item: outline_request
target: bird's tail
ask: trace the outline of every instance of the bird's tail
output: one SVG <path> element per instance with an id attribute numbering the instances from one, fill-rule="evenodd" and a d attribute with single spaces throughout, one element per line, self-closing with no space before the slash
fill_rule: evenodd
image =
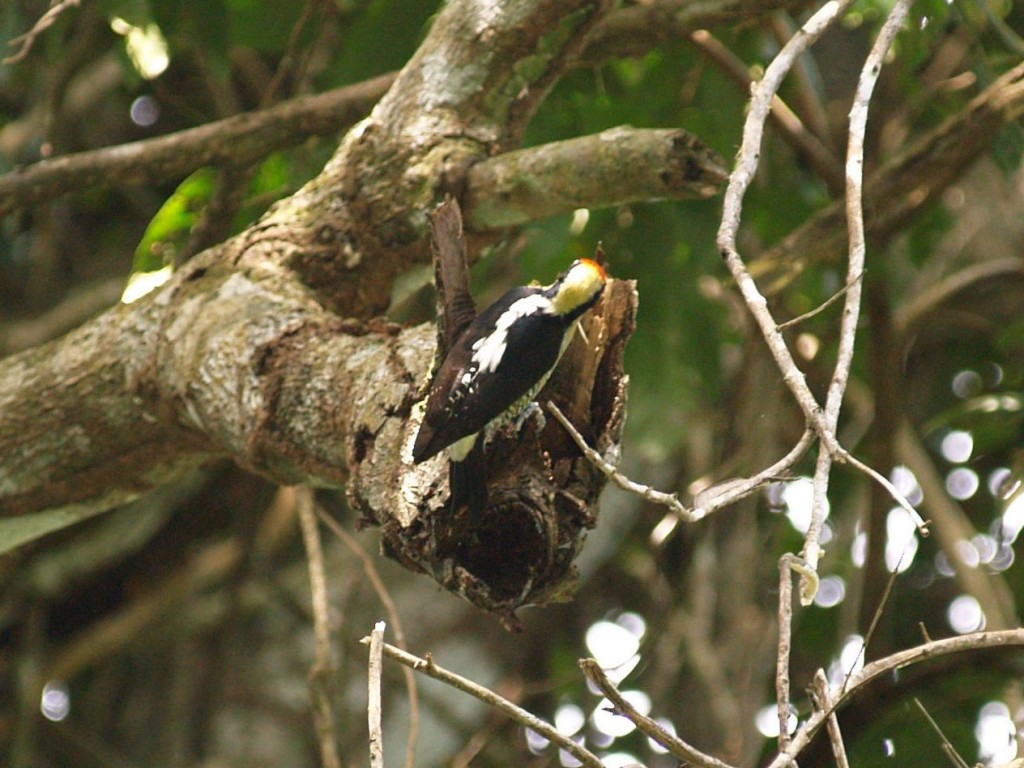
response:
<path id="1" fill-rule="evenodd" d="M 471 514 L 482 514 L 486 508 L 488 499 L 487 478 L 487 471 L 484 452 L 484 441 L 482 435 L 474 444 L 471 450 L 461 461 L 449 461 L 450 471 L 451 507 L 453 511 L 467 505 Z"/>

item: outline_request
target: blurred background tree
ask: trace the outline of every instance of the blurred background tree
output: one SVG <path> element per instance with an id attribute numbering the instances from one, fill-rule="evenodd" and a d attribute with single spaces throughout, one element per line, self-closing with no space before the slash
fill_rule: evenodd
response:
<path id="1" fill-rule="evenodd" d="M 873 659 L 931 637 L 1017 626 L 1024 581 L 1014 559 L 1024 521 L 1024 214 L 1020 77 L 1004 124 L 917 209 L 871 234 L 862 326 L 839 434 L 844 445 L 888 476 L 932 522 L 933 535 L 923 539 L 886 493 L 842 466 L 831 480 L 821 588 L 814 605 L 795 613 L 792 690 L 802 692 L 819 666 L 837 683 L 863 649 Z M 0 560 L 0 749 L 13 766 L 304 766 L 320 761 L 308 697 L 313 641 L 306 556 L 295 518 L 294 494 L 222 461 L 119 509 L 6 554 Z M 677 764 L 587 690 L 575 661 L 589 654 L 611 669 L 634 703 L 694 744 L 737 766 L 756 766 L 773 753 L 778 557 L 800 548 L 810 509 L 810 456 L 792 476 L 698 524 L 686 525 L 644 500 L 609 488 L 581 557 L 578 590 L 566 604 L 521 611 L 522 635 L 379 556 L 376 531 L 324 536 L 336 658 L 336 727 L 344 765 L 366 763 L 364 634 L 385 612 L 367 568 L 376 569 L 401 621 L 407 645 L 490 687 L 581 739 L 611 766 Z M 0 32 L 13 57 L 0 67 L 0 171 L 8 175 L 35 161 L 172 133 L 390 73 L 410 60 L 440 7 L 420 0 L 206 0 L 105 0 L 65 5 L 28 45 L 12 42 L 48 10 L 47 2 L 13 0 L 0 9 Z M 622 465 L 631 478 L 688 496 L 710 483 L 760 470 L 792 448 L 805 426 L 716 252 L 720 204 L 716 200 L 635 204 L 537 220 L 492 239 L 473 275 L 481 304 L 513 284 L 550 277 L 602 241 L 615 276 L 637 280 L 642 307 L 626 359 L 632 386 Z M 5 203 L 0 244 L 0 351 L 10 354 L 62 334 L 119 299 L 129 276 L 177 263 L 241 230 L 320 171 L 338 144 L 331 131 L 317 131 L 248 162 L 92 183 L 40 204 Z M 616 7 L 591 34 L 592 43 L 539 107 L 523 142 L 529 147 L 620 126 L 686 128 L 728 159 L 736 154 L 749 90 L 737 73 L 756 76 L 809 13 L 811 3 L 716 4 L 704 17 L 688 1 L 656 0 Z M 846 118 L 860 66 L 890 2 L 871 0 L 856 5 L 800 62 L 781 92 L 822 152 L 813 158 L 783 130 L 768 131 L 757 177 L 747 197 L 740 245 L 779 319 L 792 319 L 822 304 L 844 286 L 844 252 L 786 251 L 786 239 L 841 195 Z M 933 662 L 876 685 L 841 714 L 851 766 L 941 765 L 947 758 L 916 697 L 967 761 L 999 764 L 1016 757 L 1024 707 L 1024 659 L 1018 652 L 988 652 Z M 1010 2 L 920 0 L 883 73 L 871 107 L 866 164 L 868 178 L 969 105 L 1024 55 L 1024 7 Z M 424 681 L 415 708 L 415 765 L 573 765 L 572 760 L 511 722 L 447 687 Z M 834 364 L 839 304 L 786 330 L 813 390 L 822 397 Z M 410 728 L 410 701 L 398 669 L 385 668 L 386 764 L 400 764 Z M 404 323 L 430 320 L 434 305 L 421 267 L 395 283 L 389 316 Z M 350 531 L 356 529 L 342 493 L 321 492 L 318 501 Z M 903 195 L 868 199 L 869 218 L 906 205 Z M 831 765 L 831 749 L 819 738 L 800 765 Z M 927 158 L 941 176 L 943 154 Z"/>

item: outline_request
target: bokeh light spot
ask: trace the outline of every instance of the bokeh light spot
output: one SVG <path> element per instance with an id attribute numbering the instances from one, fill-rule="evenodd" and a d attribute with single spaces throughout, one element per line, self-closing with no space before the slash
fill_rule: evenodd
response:
<path id="1" fill-rule="evenodd" d="M 565 704 L 557 708 L 554 717 L 554 725 L 557 731 L 566 736 L 572 736 L 579 732 L 585 723 L 586 716 L 583 710 L 578 706 L 574 704 Z"/>
<path id="2" fill-rule="evenodd" d="M 885 559 L 887 567 L 890 572 L 903 572 L 912 564 L 918 548 L 918 541 L 916 525 L 909 515 L 900 506 L 889 511 L 886 521 L 887 537 L 885 551 Z"/>
<path id="3" fill-rule="evenodd" d="M 965 467 L 959 467 L 954 469 L 947 475 L 945 484 L 947 492 L 954 498 L 958 500 L 965 500 L 971 498 L 978 490 L 980 483 L 977 473 L 973 470 Z"/>
<path id="4" fill-rule="evenodd" d="M 835 575 L 831 575 L 822 578 L 819 585 L 819 589 L 814 599 L 814 604 L 823 608 L 830 608 L 840 604 L 845 599 L 846 591 L 846 582 L 842 577 Z"/>
<path id="5" fill-rule="evenodd" d="M 133 123 L 141 127 L 149 127 L 155 124 L 159 118 L 160 114 L 160 105 L 154 98 L 148 95 L 143 95 L 136 98 L 132 103 L 130 107 L 130 117 Z"/>
<path id="6" fill-rule="evenodd" d="M 979 757 L 986 765 L 1007 765 L 1017 757 L 1016 727 L 1009 708 L 1003 702 L 993 701 L 985 704 L 981 707 L 974 732 L 979 745 Z"/>
<path id="7" fill-rule="evenodd" d="M 985 624 L 985 617 L 980 605 L 974 597 L 969 595 L 961 595 L 953 600 L 947 611 L 947 619 L 953 630 L 960 634 L 964 634 L 981 630 Z"/>
<path id="8" fill-rule="evenodd" d="M 974 443 L 972 433 L 962 430 L 951 430 L 942 440 L 940 448 L 943 458 L 952 463 L 962 463 L 968 461 L 973 452 Z"/>
<path id="9" fill-rule="evenodd" d="M 71 703 L 69 687 L 63 681 L 51 680 L 44 685 L 40 702 L 40 711 L 47 719 L 56 722 L 62 721 L 69 715 Z"/>
<path id="10" fill-rule="evenodd" d="M 975 371 L 971 370 L 963 370 L 954 375 L 951 385 L 953 391 L 956 396 L 962 399 L 967 399 L 975 396 L 982 391 L 983 383 L 981 375 Z"/>

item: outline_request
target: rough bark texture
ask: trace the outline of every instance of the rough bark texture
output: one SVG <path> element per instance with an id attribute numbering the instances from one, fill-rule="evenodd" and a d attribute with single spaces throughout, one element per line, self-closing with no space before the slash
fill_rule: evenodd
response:
<path id="1" fill-rule="evenodd" d="M 724 184 L 728 174 L 719 157 L 692 134 L 681 130 L 642 130 L 622 125 L 598 134 L 502 154 L 473 166 L 469 172 L 466 198 L 469 228 L 480 230 L 511 226 L 571 210 L 661 199 L 693 199 L 713 196 Z M 658 174 L 649 173 L 652 168 L 662 169 Z"/>
<path id="2" fill-rule="evenodd" d="M 458 0 L 444 7 L 422 46 L 369 116 L 348 133 L 323 173 L 235 238 L 192 258 L 166 285 L 133 305 L 116 307 L 63 339 L 8 359 L 0 368 L 0 445 L 16 446 L 0 469 L 0 517 L 59 515 L 79 517 L 125 503 L 213 458 L 226 457 L 279 483 L 340 487 L 348 480 L 352 504 L 384 529 L 387 546 L 398 558 L 510 621 L 517 605 L 553 599 L 562 592 L 603 480 L 581 458 L 554 422 L 540 433 L 528 426 L 522 443 L 499 441 L 493 446 L 495 515 L 483 521 L 449 520 L 443 514 L 446 472 L 441 462 L 411 469 L 402 450 L 412 427 L 408 417 L 429 371 L 435 335 L 431 325 L 405 329 L 375 318 L 387 306 L 395 277 L 427 259 L 427 214 L 449 189 L 464 189 L 466 170 L 474 163 L 515 144 L 541 99 L 582 46 L 607 3 L 539 0 L 497 6 Z M 577 342 L 565 361 L 573 378 L 555 378 L 548 390 L 602 449 L 617 444 L 624 416 L 625 388 L 621 351 L 633 327 L 635 292 L 618 283 L 589 324 L 590 350 Z"/>
<path id="3" fill-rule="evenodd" d="M 391 324 L 343 320 L 325 311 L 308 291 L 283 272 L 254 268 L 238 271 L 223 268 L 216 252 L 195 261 L 163 289 L 135 305 L 118 307 L 63 339 L 13 358 L 0 371 L 0 443 L 17 446 L 17 453 L 0 469 L 0 513 L 9 516 L 75 506 L 101 509 L 129 501 L 187 468 L 215 456 L 226 456 L 279 482 L 339 487 L 345 480 L 353 422 L 372 422 L 370 413 L 387 412 L 415 396 L 419 380 L 430 361 L 433 337 L 428 326 L 403 330 Z"/>
<path id="4" fill-rule="evenodd" d="M 212 455 L 228 455 L 277 481 L 337 485 L 345 478 L 347 418 L 356 407 L 385 412 L 408 397 L 402 386 L 425 376 L 430 334 L 390 336 L 382 323 L 365 324 L 386 309 L 395 277 L 428 259 L 426 214 L 460 178 L 471 163 L 515 142 L 539 101 L 585 41 L 585 34 L 606 9 L 605 3 L 537 1 L 491 6 L 463 0 L 446 5 L 422 46 L 369 117 L 348 133 L 325 170 L 296 194 L 277 203 L 258 223 L 232 240 L 200 255 L 155 295 L 129 307 L 118 307 L 65 339 L 6 361 L 0 373 L 0 444 L 19 446 L 18 461 L 5 463 L 0 481 L 0 511 L 9 516 L 79 504 L 98 510 L 122 503 L 175 474 L 179 461 L 190 466 Z M 361 393 L 361 401 L 342 399 L 345 392 Z"/>

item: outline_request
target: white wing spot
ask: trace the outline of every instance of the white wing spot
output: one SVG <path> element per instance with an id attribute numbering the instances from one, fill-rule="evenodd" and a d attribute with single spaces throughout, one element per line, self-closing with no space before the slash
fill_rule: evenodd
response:
<path id="1" fill-rule="evenodd" d="M 551 314 L 552 308 L 551 301 L 541 294 L 533 294 L 516 301 L 497 318 L 493 332 L 474 343 L 472 361 L 478 364 L 478 373 L 495 372 L 506 351 L 508 332 L 512 325 L 521 318 L 533 314 Z"/>

